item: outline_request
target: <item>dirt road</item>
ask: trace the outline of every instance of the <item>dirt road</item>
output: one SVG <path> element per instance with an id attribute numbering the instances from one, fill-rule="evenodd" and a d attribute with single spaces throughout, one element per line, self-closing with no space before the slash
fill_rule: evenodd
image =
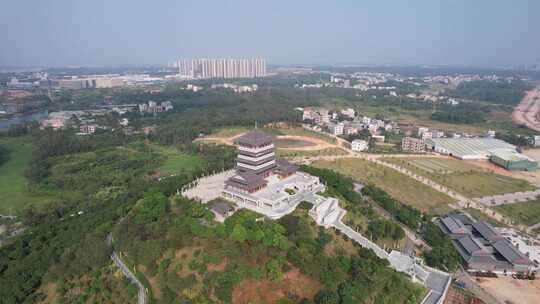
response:
<path id="1" fill-rule="evenodd" d="M 540 111 L 540 85 L 534 89 L 526 93 L 526 95 L 520 103 L 514 110 L 512 114 L 512 118 L 515 123 L 520 125 L 524 125 L 531 129 L 535 130 L 540 132 L 540 122 L 538 118 L 538 115 Z"/>
<path id="2" fill-rule="evenodd" d="M 311 144 L 308 146 L 302 146 L 292 147 L 294 146 L 284 148 L 284 149 L 293 151 L 314 151 L 337 147 L 337 144 L 332 144 L 318 138 L 312 137 L 292 135 L 279 135 L 274 138 L 281 140 L 289 140 L 303 142 L 307 142 Z M 195 140 L 196 141 L 205 142 L 203 141 L 212 142 L 228 145 L 234 145 L 234 141 L 245 133 L 240 134 L 232 137 L 202 137 Z"/>

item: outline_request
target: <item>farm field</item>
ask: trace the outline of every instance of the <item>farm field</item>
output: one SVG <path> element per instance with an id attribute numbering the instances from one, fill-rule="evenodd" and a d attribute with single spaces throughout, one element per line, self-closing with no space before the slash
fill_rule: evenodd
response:
<path id="1" fill-rule="evenodd" d="M 493 208 L 497 211 L 509 217 L 519 223 L 524 225 L 529 226 L 540 223 L 540 200 L 530 201 L 510 204 L 502 205 Z"/>
<path id="2" fill-rule="evenodd" d="M 331 169 L 348 176 L 362 183 L 372 183 L 386 191 L 394 198 L 401 202 L 412 206 L 422 211 L 437 214 L 443 214 L 451 210 L 448 205 L 454 202 L 452 198 L 427 186 L 392 169 L 371 163 L 365 160 L 354 158 L 345 158 L 332 161 L 319 161 L 312 164 L 316 167 Z"/>
<path id="3" fill-rule="evenodd" d="M 402 166 L 419 175 L 424 176 L 461 194 L 472 198 L 522 191 L 534 190 L 536 188 L 527 181 L 490 172 L 481 168 L 456 159 L 426 158 L 386 158 L 384 161 Z"/>
<path id="4" fill-rule="evenodd" d="M 38 193 L 37 191 L 30 193 L 27 187 L 27 182 L 25 178 L 24 173 L 30 163 L 32 155 L 32 144 L 28 142 L 23 138 L 12 139 L 0 139 L 0 143 L 4 145 L 11 151 L 10 156 L 10 160 L 6 163 L 0 166 L 0 214 L 4 214 L 13 213 L 21 210 L 25 207 L 31 204 L 41 204 L 46 203 L 53 199 L 55 195 L 44 193 Z"/>

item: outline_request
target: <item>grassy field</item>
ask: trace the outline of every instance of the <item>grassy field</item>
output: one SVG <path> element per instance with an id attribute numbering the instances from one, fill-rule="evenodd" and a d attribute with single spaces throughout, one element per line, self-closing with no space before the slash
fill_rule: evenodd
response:
<path id="1" fill-rule="evenodd" d="M 235 126 L 236 127 L 226 127 L 220 128 L 216 131 L 210 134 L 209 137 L 223 138 L 227 138 L 235 136 L 248 131 L 248 128 Z"/>
<path id="2" fill-rule="evenodd" d="M 485 171 L 481 168 L 472 166 L 462 161 L 456 159 L 416 158 L 387 158 L 384 161 L 402 166 L 420 175 L 424 176 L 461 194 L 471 198 L 501 194 L 522 191 L 534 190 L 536 188 L 526 181 Z"/>
<path id="3" fill-rule="evenodd" d="M 404 175 L 392 169 L 371 163 L 360 159 L 347 158 L 334 161 L 320 161 L 313 164 L 318 167 L 331 169 L 351 177 L 363 183 L 372 183 L 388 192 L 394 198 L 404 203 L 412 206 L 420 210 L 437 214 L 443 214 L 451 210 L 447 205 L 454 202 L 452 198 Z"/>
<path id="4" fill-rule="evenodd" d="M 319 156 L 340 155 L 344 155 L 348 153 L 344 150 L 339 148 L 329 148 L 320 150 L 310 151 L 300 151 L 296 150 L 280 149 L 278 147 L 277 152 L 278 157 L 304 157 Z"/>
<path id="5" fill-rule="evenodd" d="M 507 225 L 500 222 L 488 216 L 480 211 L 476 209 L 471 208 L 467 208 L 463 210 L 465 211 L 471 215 L 475 220 L 480 221 L 485 221 L 489 223 L 493 226 L 500 227 L 506 227 Z"/>
<path id="6" fill-rule="evenodd" d="M 27 186 L 27 182 L 24 176 L 24 172 L 30 163 L 32 154 L 32 144 L 21 138 L 11 139 L 0 139 L 0 144 L 5 145 L 11 152 L 9 161 L 0 167 L 0 214 L 6 214 L 16 212 L 31 204 L 40 204 L 48 202 L 55 197 L 51 194 L 29 192 Z"/>
<path id="7" fill-rule="evenodd" d="M 495 207 L 494 209 L 499 212 L 509 217 L 519 223 L 524 225 L 529 226 L 540 223 L 540 200 L 531 201 L 509 204 L 503 205 Z"/>
<path id="8" fill-rule="evenodd" d="M 315 144 L 311 142 L 302 140 L 290 139 L 276 139 L 274 142 L 276 148 L 285 148 L 283 149 L 292 148 L 299 148 L 306 147 L 315 146 Z"/>
<path id="9" fill-rule="evenodd" d="M 165 159 L 161 166 L 156 169 L 162 175 L 169 175 L 178 173 L 183 172 L 191 172 L 203 166 L 204 166 L 204 162 L 199 157 L 179 152 L 175 149 L 171 147 L 167 147 L 155 145 L 151 146 L 160 153 Z"/>

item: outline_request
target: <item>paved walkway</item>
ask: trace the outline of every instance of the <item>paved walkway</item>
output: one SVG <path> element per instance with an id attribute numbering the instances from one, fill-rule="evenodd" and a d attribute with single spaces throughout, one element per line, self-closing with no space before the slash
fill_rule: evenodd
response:
<path id="1" fill-rule="evenodd" d="M 224 188 L 226 180 L 231 177 L 235 174 L 235 170 L 229 170 L 201 178 L 195 181 L 188 185 L 187 184 L 183 190 L 182 188 L 182 195 L 188 198 L 200 201 L 204 203 L 220 197 L 221 193 Z"/>
<path id="2" fill-rule="evenodd" d="M 388 260 L 391 267 L 397 271 L 406 273 L 411 277 L 413 282 L 420 281 L 429 291 L 421 303 L 424 304 L 443 304 L 445 297 L 451 282 L 451 276 L 447 273 L 441 271 L 424 265 L 421 259 L 394 250 L 389 253 L 379 246 L 345 224 L 342 220 L 346 213 L 332 198 L 315 200 L 313 208 L 308 212 L 316 220 L 317 224 L 326 228 L 333 227 L 361 246 L 372 250 L 379 258 Z"/>
<path id="3" fill-rule="evenodd" d="M 119 267 L 122 272 L 130 281 L 133 284 L 138 288 L 138 304 L 145 304 L 145 287 L 129 269 L 120 258 L 114 250 L 111 255 L 111 259 L 117 267 Z M 107 235 L 107 244 L 112 245 L 112 234 Z"/>
<path id="4" fill-rule="evenodd" d="M 540 222 L 534 225 L 530 226 L 529 225 L 529 229 L 532 230 L 540 228 Z"/>
<path id="5" fill-rule="evenodd" d="M 540 198 L 540 189 L 536 189 L 538 190 L 511 193 L 507 193 L 499 195 L 488 196 L 477 198 L 475 200 L 487 206 L 496 206 L 521 202 L 533 200 L 536 200 Z"/>

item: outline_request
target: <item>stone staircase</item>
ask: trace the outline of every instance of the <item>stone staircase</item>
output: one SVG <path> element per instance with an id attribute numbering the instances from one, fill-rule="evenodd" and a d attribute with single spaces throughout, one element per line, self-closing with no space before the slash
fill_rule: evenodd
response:
<path id="1" fill-rule="evenodd" d="M 410 256 L 401 252 L 393 250 L 391 254 L 350 227 L 344 224 L 342 220 L 346 213 L 346 211 L 340 208 L 337 199 L 333 198 L 325 198 L 315 194 L 311 202 L 315 205 L 309 211 L 310 216 L 315 220 L 317 224 L 326 228 L 333 227 L 363 247 L 372 250 L 379 258 L 388 260 L 391 267 L 397 271 L 405 273 L 410 276 L 413 282 L 418 282 L 425 286 L 428 290 L 427 296 L 423 299 L 422 304 L 442 304 L 446 296 L 446 293 L 451 282 L 451 276 L 447 273 L 425 266 L 422 259 Z"/>
<path id="2" fill-rule="evenodd" d="M 328 228 L 336 221 L 339 215 L 339 211 L 338 200 L 334 198 L 328 198 L 317 195 L 314 195 L 315 199 L 314 206 L 309 212 L 310 216 L 315 220 L 318 225 Z"/>

